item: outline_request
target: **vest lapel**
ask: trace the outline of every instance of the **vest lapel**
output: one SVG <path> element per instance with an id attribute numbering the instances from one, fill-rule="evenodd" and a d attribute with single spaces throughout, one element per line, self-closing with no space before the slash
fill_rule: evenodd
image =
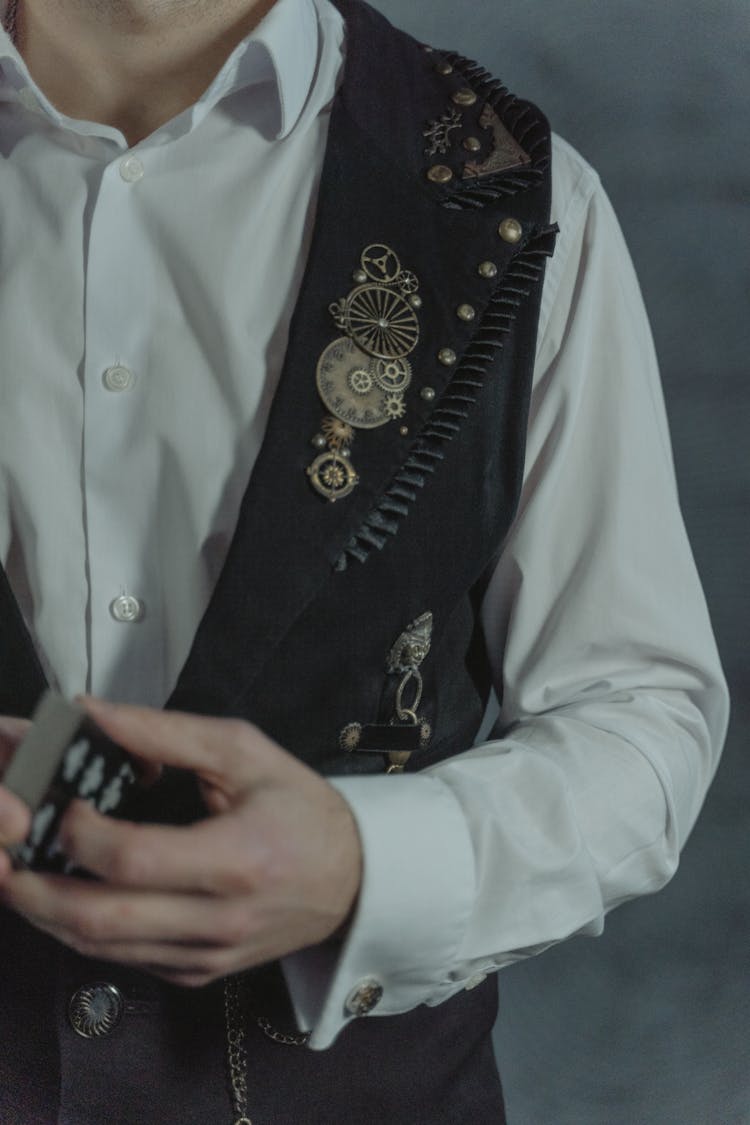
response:
<path id="1" fill-rule="evenodd" d="M 498 208 L 471 210 L 445 207 L 445 189 L 428 181 L 423 131 L 427 122 L 444 114 L 451 90 L 436 76 L 434 60 L 405 35 L 383 32 L 382 19 L 360 5 L 342 4 L 348 27 L 346 74 L 334 104 L 319 197 L 315 234 L 290 332 L 288 352 L 263 443 L 245 495 L 231 549 L 190 654 L 168 706 L 211 714 L 234 713 L 269 655 L 327 581 L 335 580 L 334 565 L 392 478 L 407 460 L 413 439 L 428 418 L 453 372 L 438 356 L 446 348 L 462 356 L 489 301 L 493 284 L 479 274 L 478 264 L 491 258 L 502 275 L 518 248 L 498 238 Z M 332 504 L 313 491 L 306 470 L 317 454 L 311 442 L 327 412 L 317 393 L 316 364 L 323 350 L 339 335 L 328 307 L 351 290 L 363 249 L 373 243 L 387 244 L 420 280 L 420 340 L 410 359 L 414 377 L 405 395 L 406 415 L 377 429 L 357 431 L 351 456 L 360 481 L 351 494 Z M 461 304 L 476 309 L 476 321 L 468 324 L 456 315 Z"/>

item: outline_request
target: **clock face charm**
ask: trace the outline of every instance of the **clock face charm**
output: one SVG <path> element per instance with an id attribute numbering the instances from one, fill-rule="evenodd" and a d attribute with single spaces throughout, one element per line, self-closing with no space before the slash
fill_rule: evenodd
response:
<path id="1" fill-rule="evenodd" d="M 412 380 L 412 368 L 407 358 L 417 346 L 420 334 L 417 312 L 422 303 L 418 295 L 419 281 L 413 272 L 403 269 L 396 253 L 388 245 L 376 243 L 366 247 L 360 258 L 360 268 L 354 272 L 355 286 L 347 296 L 330 305 L 330 311 L 340 335 L 329 344 L 320 356 L 316 370 L 316 383 L 321 400 L 329 412 L 313 442 L 320 453 L 306 471 L 312 487 L 331 502 L 349 495 L 359 480 L 350 460 L 350 448 L 356 430 L 372 430 L 403 417 L 406 412 L 404 395 Z"/>
<path id="2" fill-rule="evenodd" d="M 317 385 L 321 399 L 333 416 L 357 429 L 372 429 L 382 426 L 392 419 L 401 417 L 405 411 L 403 395 L 411 380 L 411 368 L 406 360 L 384 360 L 368 355 L 350 337 L 340 337 L 327 347 L 320 358 L 317 369 Z"/>

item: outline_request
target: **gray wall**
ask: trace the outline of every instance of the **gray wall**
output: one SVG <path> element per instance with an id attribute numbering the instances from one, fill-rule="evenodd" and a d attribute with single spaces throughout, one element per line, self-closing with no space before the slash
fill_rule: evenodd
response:
<path id="1" fill-rule="evenodd" d="M 750 319 L 750 113 L 750 8 L 747 0 L 651 0 L 478 0 L 457 6 L 445 0 L 374 0 L 389 19 L 436 46 L 454 47 L 487 65 L 517 93 L 539 102 L 554 126 L 597 167 L 618 212 L 641 279 L 661 361 L 683 507 L 733 693 L 734 719 L 724 760 L 676 878 L 662 894 L 627 905 L 611 915 L 601 939 L 577 939 L 501 974 L 502 1017 L 497 1033 L 498 1053 L 506 1087 L 510 1125 L 750 1125 L 750 917 L 748 799 L 750 795 L 748 657 L 750 459 L 748 455 Z"/>

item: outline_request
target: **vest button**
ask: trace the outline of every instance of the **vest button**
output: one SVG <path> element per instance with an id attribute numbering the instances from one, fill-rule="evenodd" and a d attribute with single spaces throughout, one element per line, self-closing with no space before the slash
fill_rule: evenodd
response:
<path id="1" fill-rule="evenodd" d="M 523 229 L 521 224 L 516 218 L 507 218 L 499 225 L 498 232 L 503 240 L 511 244 L 516 244 L 521 240 L 523 233 Z"/>
<path id="2" fill-rule="evenodd" d="M 475 320 L 476 316 L 476 310 L 472 305 L 464 303 L 457 307 L 457 316 L 463 321 L 469 323 Z"/>
<path id="3" fill-rule="evenodd" d="M 89 1039 L 102 1037 L 110 1034 L 121 1020 L 124 1007 L 124 1001 L 121 993 L 113 984 L 102 982 L 98 982 L 91 985 L 84 986 L 76 991 L 69 1002 L 68 1016 L 71 1027 L 79 1036 Z"/>
<path id="4" fill-rule="evenodd" d="M 469 107 L 474 105 L 478 101 L 478 96 L 474 91 L 469 88 L 463 88 L 454 92 L 452 99 L 455 104 L 462 107 Z"/>
<path id="5" fill-rule="evenodd" d="M 453 172 L 447 165 L 434 165 L 427 171 L 427 177 L 431 182 L 439 184 L 445 184 L 449 182 L 453 179 Z"/>

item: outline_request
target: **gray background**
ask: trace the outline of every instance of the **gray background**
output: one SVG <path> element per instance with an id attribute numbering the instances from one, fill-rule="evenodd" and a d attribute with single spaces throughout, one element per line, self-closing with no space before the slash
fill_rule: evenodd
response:
<path id="1" fill-rule="evenodd" d="M 560 132 L 598 169 L 617 210 L 641 279 L 661 362 L 683 508 L 733 694 L 733 722 L 722 765 L 674 881 L 659 895 L 629 904 L 610 915 L 601 939 L 576 939 L 501 974 L 502 1017 L 496 1036 L 511 1125 L 750 1125 L 750 965 L 748 955 L 750 836 L 748 825 L 750 707 L 747 658 L 750 459 L 747 454 L 750 411 L 746 358 L 750 349 L 750 112 L 750 6 L 747 0 L 507 0 L 477 0 L 459 5 L 446 0 L 375 0 L 375 5 L 398 24 L 436 46 L 456 48 L 485 64 L 515 92 L 539 103 Z"/>

